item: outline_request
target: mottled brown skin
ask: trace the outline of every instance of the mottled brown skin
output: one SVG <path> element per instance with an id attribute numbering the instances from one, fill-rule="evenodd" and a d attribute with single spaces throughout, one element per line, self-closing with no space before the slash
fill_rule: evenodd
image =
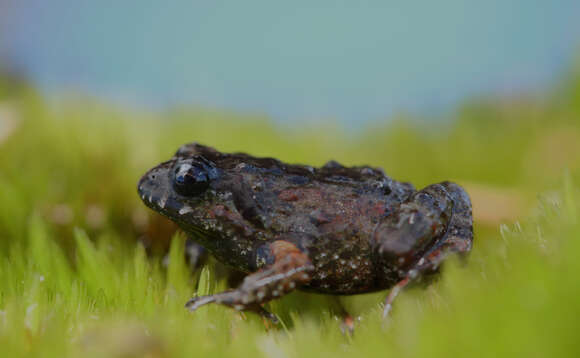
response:
<path id="1" fill-rule="evenodd" d="M 138 185 L 139 194 L 146 205 L 174 221 L 199 244 L 213 254 L 219 261 L 249 274 L 238 288 L 214 295 L 194 298 L 186 305 L 193 310 L 207 303 L 216 302 L 241 310 L 250 310 L 272 317 L 260 305 L 295 289 L 338 295 L 364 293 L 393 288 L 386 302 L 385 314 L 389 311 L 393 299 L 405 285 L 424 274 L 435 272 L 443 259 L 451 253 L 466 253 L 471 250 L 473 237 L 471 205 L 468 195 L 460 186 L 449 182 L 431 185 L 417 192 L 411 184 L 394 181 L 380 169 L 363 166 L 346 168 L 333 161 L 320 168 L 286 164 L 271 158 L 257 158 L 244 154 L 226 154 L 209 147 L 193 143 L 182 146 L 169 161 L 159 164 L 144 175 Z"/>

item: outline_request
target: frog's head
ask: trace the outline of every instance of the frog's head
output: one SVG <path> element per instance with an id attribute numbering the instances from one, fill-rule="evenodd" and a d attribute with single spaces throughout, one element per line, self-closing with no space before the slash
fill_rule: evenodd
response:
<path id="1" fill-rule="evenodd" d="M 243 219 L 228 209 L 234 207 L 231 190 L 229 190 L 231 183 L 236 181 L 236 177 L 232 176 L 228 163 L 232 161 L 229 154 L 223 154 L 212 148 L 193 143 L 181 147 L 171 159 L 149 170 L 140 180 L 138 186 L 139 195 L 147 206 L 169 218 L 190 234 L 200 234 L 208 239 L 215 236 L 224 237 L 235 235 L 235 231 L 247 230 L 247 226 Z"/>

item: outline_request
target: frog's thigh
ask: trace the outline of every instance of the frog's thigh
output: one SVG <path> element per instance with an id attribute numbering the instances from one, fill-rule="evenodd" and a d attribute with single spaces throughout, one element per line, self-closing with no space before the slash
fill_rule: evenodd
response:
<path id="1" fill-rule="evenodd" d="M 408 200 L 404 202 L 390 215 L 384 218 L 375 231 L 373 237 L 374 245 L 383 264 L 400 269 L 409 264 L 428 247 L 433 245 L 437 238 L 442 237 L 447 227 L 453 211 L 453 201 L 443 184 L 434 184 L 414 193 Z"/>
<path id="2" fill-rule="evenodd" d="M 240 286 L 236 289 L 209 296 L 197 297 L 189 301 L 186 305 L 190 310 L 194 310 L 203 305 L 214 302 L 229 306 L 239 310 L 256 310 L 258 305 L 288 293 L 311 280 L 310 273 L 314 268 L 307 256 L 291 243 L 283 240 L 273 242 L 270 246 L 274 262 L 265 268 L 246 277 Z"/>
<path id="3" fill-rule="evenodd" d="M 473 223 L 471 203 L 469 197 L 462 187 L 456 184 L 448 182 L 442 183 L 453 203 L 453 211 L 444 234 L 440 239 L 426 251 L 414 267 L 414 271 L 420 273 L 426 271 L 434 271 L 446 257 L 453 253 L 466 254 L 471 250 L 473 239 Z"/>

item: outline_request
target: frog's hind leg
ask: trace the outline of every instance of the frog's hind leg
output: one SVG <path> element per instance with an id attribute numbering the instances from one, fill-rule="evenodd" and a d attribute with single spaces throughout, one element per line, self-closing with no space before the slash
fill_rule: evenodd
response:
<path id="1" fill-rule="evenodd" d="M 379 262 L 387 268 L 384 274 L 387 278 L 397 280 L 385 301 L 383 316 L 387 316 L 392 307 L 392 303 L 401 290 L 413 281 L 423 275 L 436 272 L 444 259 L 452 253 L 464 254 L 470 251 L 473 238 L 473 224 L 470 201 L 466 192 L 456 184 L 448 182 L 437 184 L 429 186 L 411 196 L 409 200 L 403 203 L 395 213 L 387 218 L 380 224 L 375 233 Z"/>
<path id="2" fill-rule="evenodd" d="M 283 240 L 278 240 L 269 245 L 274 262 L 265 268 L 246 277 L 238 288 L 207 296 L 195 297 L 186 303 L 186 308 L 193 311 L 202 306 L 211 303 L 217 303 L 228 306 L 240 311 L 252 311 L 258 313 L 264 317 L 272 320 L 275 316 L 261 308 L 262 304 L 292 291 L 299 286 L 308 283 L 311 279 L 310 273 L 314 268 L 307 256 L 291 243 Z"/>

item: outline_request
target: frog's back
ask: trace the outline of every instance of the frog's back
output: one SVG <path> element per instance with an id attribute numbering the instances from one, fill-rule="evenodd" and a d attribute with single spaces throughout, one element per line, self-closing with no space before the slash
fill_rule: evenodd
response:
<path id="1" fill-rule="evenodd" d="M 397 182 L 388 177 L 379 169 L 367 167 L 358 167 L 346 168 L 332 161 L 319 169 L 297 165 L 287 165 L 269 158 L 260 159 L 250 157 L 245 161 L 237 159 L 237 171 L 241 172 L 237 180 L 233 180 L 228 183 L 236 198 L 236 207 L 247 220 L 253 222 L 257 227 L 273 233 L 301 233 L 314 238 L 326 237 L 334 233 L 355 232 L 365 241 L 378 221 L 414 192 L 414 188 L 410 184 Z"/>
<path id="2" fill-rule="evenodd" d="M 232 193 L 235 206 L 245 220 L 252 223 L 256 229 L 279 233 L 302 232 L 315 236 L 321 236 L 349 227 L 360 232 L 369 232 L 382 216 L 388 215 L 391 210 L 411 195 L 415 190 L 411 184 L 397 182 L 386 176 L 381 169 L 364 166 L 356 167 L 345 167 L 334 161 L 329 162 L 319 169 L 304 165 L 287 164 L 273 158 L 259 158 L 242 153 L 224 154 L 212 148 L 193 143 L 180 148 L 176 155 L 189 157 L 195 155 L 200 155 L 213 162 L 221 171 L 223 177 L 218 189 Z"/>
<path id="3" fill-rule="evenodd" d="M 370 233 L 381 217 L 389 214 L 390 209 L 396 206 L 412 193 L 412 189 L 408 188 L 400 195 L 393 195 L 386 181 L 361 181 L 331 178 L 326 177 L 321 180 L 317 178 L 305 185 L 294 186 L 288 185 L 272 192 L 276 197 L 271 208 L 272 217 L 272 229 L 281 232 L 306 232 L 315 236 L 324 236 L 331 233 L 349 230 L 365 234 Z"/>

